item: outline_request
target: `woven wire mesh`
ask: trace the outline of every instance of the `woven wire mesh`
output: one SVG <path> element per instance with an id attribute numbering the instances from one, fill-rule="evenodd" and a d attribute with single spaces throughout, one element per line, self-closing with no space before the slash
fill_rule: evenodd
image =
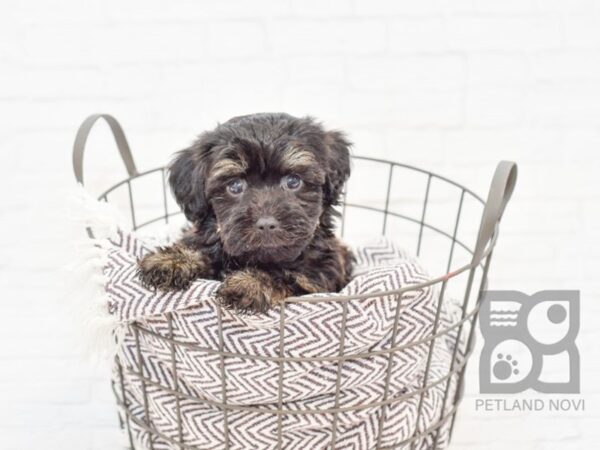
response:
<path id="1" fill-rule="evenodd" d="M 497 232 L 479 262 L 472 260 L 484 200 L 470 190 L 446 178 L 415 167 L 390 161 L 353 156 L 353 179 L 346 188 L 340 210 L 339 230 L 342 237 L 361 234 L 386 235 L 410 249 L 430 267 L 436 267 L 430 282 L 408 287 L 398 291 L 392 340 L 388 349 L 349 355 L 345 354 L 344 342 L 348 301 L 361 301 L 364 296 L 306 296 L 289 298 L 280 306 L 279 357 L 227 352 L 223 349 L 222 315 L 219 311 L 219 328 L 218 345 L 213 348 L 202 347 L 201 350 L 219 356 L 221 367 L 222 396 L 220 402 L 199 398 L 193 400 L 207 402 L 221 411 L 225 438 L 223 448 L 230 449 L 229 434 L 236 431 L 229 426 L 228 413 L 238 410 L 255 411 L 277 415 L 277 448 L 282 448 L 283 416 L 290 414 L 312 414 L 332 417 L 330 448 L 336 448 L 338 414 L 343 411 L 372 408 L 381 408 L 377 449 L 422 448 L 426 438 L 436 448 L 443 427 L 451 434 L 458 406 L 461 401 L 466 363 L 473 348 L 473 338 L 481 294 L 485 288 L 491 255 Z M 159 437 L 180 449 L 198 449 L 185 443 L 180 400 L 190 397 L 177 386 L 177 348 L 195 346 L 174 340 L 172 316 L 168 313 L 169 332 L 166 336 L 150 332 L 138 323 L 133 323 L 138 363 L 137 367 L 124 367 L 117 357 L 118 381 L 112 384 L 118 401 L 126 413 L 120 423 L 128 431 L 131 449 L 136 448 L 129 428 L 132 421 L 150 434 L 149 447 L 154 448 L 152 436 Z M 342 302 L 342 326 L 337 357 L 321 358 L 337 364 L 335 407 L 321 410 L 287 409 L 282 401 L 284 367 L 287 361 L 313 361 L 320 358 L 285 357 L 284 350 L 285 305 L 294 302 Z M 167 185 L 166 168 L 162 167 L 128 177 L 105 191 L 99 198 L 104 201 L 115 202 L 128 209 L 132 230 L 147 229 L 181 219 L 182 213 L 172 200 Z M 279 365 L 278 389 L 279 394 L 277 410 L 231 404 L 227 399 L 228 382 L 224 368 L 229 357 L 272 360 Z M 418 397 L 417 424 L 422 413 L 424 398 L 428 390 L 440 385 L 444 388 L 443 405 L 438 418 L 427 429 L 419 431 L 416 426 L 412 436 L 392 446 L 380 446 L 386 410 L 391 404 L 413 397 Z M 384 388 L 380 400 L 359 406 L 346 407 L 340 400 L 340 390 L 344 361 L 371 357 L 376 354 L 386 354 L 388 362 Z M 397 342 L 398 324 L 402 296 L 427 285 L 438 285 L 439 297 L 432 332 L 427 338 L 412 342 Z M 394 354 L 410 347 L 424 344 L 429 346 L 423 381 L 421 385 L 398 396 L 390 397 L 389 382 Z M 171 352 L 171 368 L 175 386 L 159 386 L 145 373 L 139 340 L 144 333 L 167 342 Z M 165 435 L 152 423 L 146 391 L 148 384 L 176 396 L 177 439 Z M 450 336 L 454 339 L 453 353 L 446 374 L 433 380 L 429 371 L 435 342 Z M 122 371 L 127 371 L 139 377 L 143 393 L 144 420 L 140 420 L 130 409 Z M 443 303 L 451 298 L 460 303 L 460 315 L 448 326 L 442 326 L 440 319 Z M 160 199 L 153 205 L 151 199 Z"/>

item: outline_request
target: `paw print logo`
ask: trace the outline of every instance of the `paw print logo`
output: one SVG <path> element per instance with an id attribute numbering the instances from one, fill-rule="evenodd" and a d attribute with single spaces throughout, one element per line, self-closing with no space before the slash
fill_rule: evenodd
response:
<path id="1" fill-rule="evenodd" d="M 579 393 L 579 354 L 575 342 L 579 327 L 579 291 L 541 291 L 531 296 L 515 291 L 487 291 L 482 300 L 480 314 L 480 327 L 485 340 L 480 359 L 480 392 L 485 393 L 515 393 L 530 389 L 545 393 Z M 557 378 L 550 376 L 558 372 L 562 375 Z"/>
<path id="2" fill-rule="evenodd" d="M 497 356 L 497 360 L 493 367 L 493 373 L 496 378 L 500 380 L 508 380 L 511 376 L 519 374 L 518 361 L 511 356 L 510 354 L 505 356 L 500 353 Z"/>

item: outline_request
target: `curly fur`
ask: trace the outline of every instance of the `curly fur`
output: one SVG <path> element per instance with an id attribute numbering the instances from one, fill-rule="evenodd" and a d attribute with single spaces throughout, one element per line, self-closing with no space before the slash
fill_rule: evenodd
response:
<path id="1" fill-rule="evenodd" d="M 190 147 L 178 153 L 170 166 L 169 182 L 175 197 L 192 226 L 177 243 L 147 256 L 139 262 L 139 274 L 146 285 L 165 290 L 184 289 L 197 278 L 215 278 L 223 281 L 219 294 L 225 304 L 235 309 L 250 312 L 264 312 L 290 295 L 338 291 L 350 280 L 353 258 L 348 248 L 335 237 L 333 221 L 342 188 L 350 173 L 349 143 L 340 131 L 327 131 L 312 118 L 296 118 L 284 113 L 262 113 L 234 118 L 201 135 Z M 291 175 L 302 181 L 299 187 L 292 188 L 285 182 Z M 235 181 L 242 187 L 241 193 L 234 193 L 229 189 Z M 261 218 L 268 218 L 270 227 L 259 227 Z"/>

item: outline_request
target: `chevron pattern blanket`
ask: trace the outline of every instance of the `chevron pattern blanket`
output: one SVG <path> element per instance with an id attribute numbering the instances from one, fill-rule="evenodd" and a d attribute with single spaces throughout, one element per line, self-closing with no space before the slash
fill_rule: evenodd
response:
<path id="1" fill-rule="evenodd" d="M 448 334 L 438 337 L 431 353 L 429 340 L 413 346 L 404 345 L 425 339 L 433 333 L 439 292 L 433 287 L 410 291 L 401 296 L 382 296 L 375 293 L 425 282 L 429 277 L 419 262 L 391 241 L 380 240 L 354 248 L 358 261 L 355 277 L 338 295 L 374 294 L 366 298 L 347 302 L 346 334 L 341 337 L 343 302 L 293 303 L 286 304 L 283 341 L 279 340 L 280 314 L 278 307 L 264 315 L 238 315 L 221 307 L 214 294 L 220 282 L 199 279 L 186 292 L 164 293 L 146 290 L 136 277 L 136 261 L 158 243 L 117 229 L 93 241 L 101 272 L 102 301 L 111 318 L 116 350 L 113 387 L 119 404 L 122 423 L 128 423 L 130 438 L 136 449 L 224 449 L 226 438 L 230 449 L 276 449 L 280 438 L 284 449 L 329 449 L 335 432 L 335 449 L 410 448 L 397 444 L 425 431 L 433 431 L 417 441 L 414 449 L 432 448 L 437 431 L 437 449 L 447 446 L 449 424 L 430 430 L 451 407 L 451 400 L 443 407 L 447 382 L 440 382 L 448 373 L 456 335 Z M 456 320 L 454 309 L 448 306 L 442 307 L 440 330 Z M 429 368 L 427 384 L 435 384 L 421 393 L 427 364 Z M 449 399 L 453 398 L 456 387 L 455 379 L 450 377 Z M 345 355 L 340 367 L 330 358 Z M 391 359 L 386 348 L 397 347 Z M 278 406 L 288 413 L 278 415 Z M 278 357 L 291 358 L 280 364 Z M 228 406 L 225 411 L 220 405 L 225 400 Z M 335 414 L 326 410 L 343 408 Z M 226 352 L 223 360 L 217 350 Z M 392 331 L 397 320 L 397 333 Z"/>

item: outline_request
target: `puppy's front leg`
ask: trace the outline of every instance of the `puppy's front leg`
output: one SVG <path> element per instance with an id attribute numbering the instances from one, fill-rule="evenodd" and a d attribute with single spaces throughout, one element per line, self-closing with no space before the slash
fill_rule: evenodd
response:
<path id="1" fill-rule="evenodd" d="M 200 251 L 190 248 L 179 242 L 172 246 L 159 248 L 156 252 L 148 254 L 138 262 L 138 273 L 143 284 L 147 287 L 154 288 L 166 291 L 171 290 L 182 290 L 187 289 L 192 282 L 199 278 L 207 278 L 213 276 L 211 263 L 209 257 Z"/>
<path id="2" fill-rule="evenodd" d="M 253 268 L 243 269 L 230 274 L 225 277 L 221 286 L 218 291 L 218 295 L 224 304 L 238 311 L 249 312 L 259 312 L 263 313 L 269 310 L 269 308 L 280 303 L 287 297 L 293 294 L 291 287 L 286 284 L 281 278 L 261 270 Z"/>

